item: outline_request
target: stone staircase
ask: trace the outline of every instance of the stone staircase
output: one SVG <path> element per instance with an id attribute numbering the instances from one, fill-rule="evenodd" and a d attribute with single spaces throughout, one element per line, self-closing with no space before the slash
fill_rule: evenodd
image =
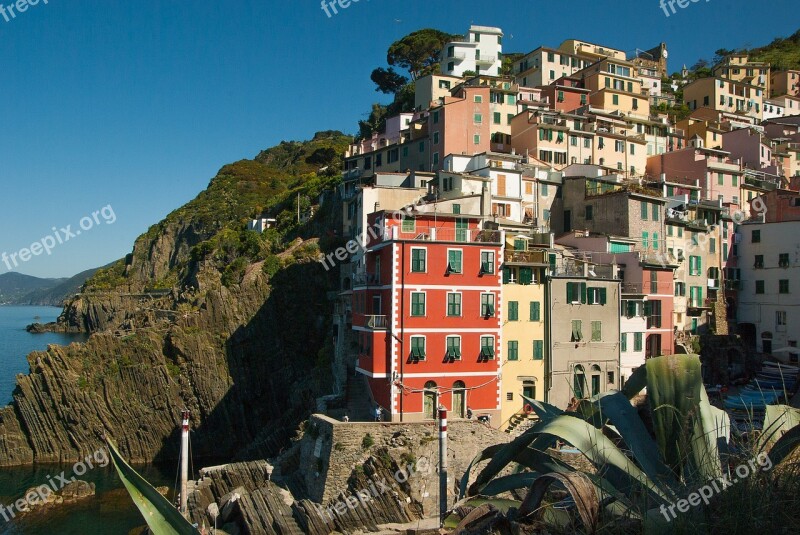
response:
<path id="1" fill-rule="evenodd" d="M 351 422 L 366 422 L 374 420 L 374 404 L 366 377 L 360 374 L 355 374 L 352 368 L 348 372 L 344 398 L 344 409 L 337 409 L 328 411 L 328 416 L 341 421 L 346 414 Z"/>
<path id="2" fill-rule="evenodd" d="M 505 432 L 515 437 L 520 435 L 525 431 L 531 427 L 538 421 L 538 417 L 533 413 L 529 414 L 519 413 L 511 417 L 508 422 L 508 426 L 505 430 Z"/>

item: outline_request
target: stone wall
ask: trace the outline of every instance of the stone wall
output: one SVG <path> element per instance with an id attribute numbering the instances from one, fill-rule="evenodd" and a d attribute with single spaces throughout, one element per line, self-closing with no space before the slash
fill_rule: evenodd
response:
<path id="1" fill-rule="evenodd" d="M 348 482 L 369 457 L 377 454 L 390 457 L 398 469 L 409 464 L 421 466 L 409 481 L 412 497 L 422 503 L 427 514 L 431 507 L 437 507 L 438 483 L 438 423 L 346 423 L 337 421 L 322 415 L 313 415 L 310 419 L 300 449 L 300 466 L 307 467 L 303 472 L 305 489 L 308 498 L 318 503 L 327 504 L 338 497 L 349 486 Z M 450 421 L 448 427 L 448 467 L 451 504 L 455 497 L 459 479 L 475 456 L 489 445 L 510 441 L 510 436 L 475 421 Z M 428 466 L 430 470 L 422 474 L 422 469 Z"/>

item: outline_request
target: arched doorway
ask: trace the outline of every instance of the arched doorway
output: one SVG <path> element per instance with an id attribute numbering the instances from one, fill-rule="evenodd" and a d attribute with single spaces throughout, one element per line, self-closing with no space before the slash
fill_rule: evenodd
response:
<path id="1" fill-rule="evenodd" d="M 584 369 L 582 365 L 575 365 L 573 372 L 573 394 L 576 399 L 582 399 L 587 394 L 585 373 Z"/>
<path id="2" fill-rule="evenodd" d="M 456 381 L 453 385 L 452 400 L 452 408 L 453 416 L 457 418 L 465 418 L 466 414 L 466 387 L 464 382 L 460 381 Z"/>
<path id="3" fill-rule="evenodd" d="M 591 395 L 594 396 L 599 395 L 601 386 L 600 378 L 601 380 L 601 368 L 597 365 L 592 365 L 591 386 Z"/>
<path id="4" fill-rule="evenodd" d="M 425 383 L 423 395 L 423 418 L 428 419 L 436 419 L 437 399 L 437 384 L 433 381 L 429 381 Z"/>

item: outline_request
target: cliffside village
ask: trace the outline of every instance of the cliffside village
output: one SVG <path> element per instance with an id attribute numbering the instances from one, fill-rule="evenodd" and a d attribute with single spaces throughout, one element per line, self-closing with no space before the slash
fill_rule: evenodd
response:
<path id="1" fill-rule="evenodd" d="M 440 72 L 416 80 L 415 111 L 387 118 L 385 130 L 355 143 L 347 150 L 341 191 L 344 224 L 337 232 L 350 241 L 346 260 L 330 255 L 322 263 L 339 269 L 342 287 L 336 296 L 336 352 L 368 383 L 370 396 L 388 421 L 434 420 L 439 404 L 450 411 L 450 418 L 481 417 L 497 428 L 519 432 L 529 421 L 530 407 L 523 396 L 564 408 L 579 399 L 622 387 L 635 368 L 657 355 L 697 352 L 701 335 L 740 335 L 729 351 L 718 352 L 715 363 L 704 362 L 708 381 L 731 380 L 746 373 L 746 354 L 788 352 L 786 362 L 796 363 L 800 317 L 800 71 L 781 71 L 737 53 L 714 66 L 710 77 L 694 79 L 684 66 L 682 78 L 668 78 L 666 44 L 633 54 L 571 38 L 554 48 L 540 47 L 513 62 L 513 75 L 502 75 L 503 30 L 473 25 L 463 37 L 443 47 Z M 666 113 L 681 92 L 690 114 L 672 123 Z"/>

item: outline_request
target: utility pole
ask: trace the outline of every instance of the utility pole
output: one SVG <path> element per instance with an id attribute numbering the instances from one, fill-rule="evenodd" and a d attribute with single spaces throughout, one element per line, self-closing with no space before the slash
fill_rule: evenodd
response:
<path id="1" fill-rule="evenodd" d="M 439 419 L 440 423 L 439 442 L 439 466 L 440 464 L 439 476 L 440 525 L 443 526 L 448 508 L 448 499 L 447 495 L 448 485 L 447 481 L 448 477 L 447 472 L 447 410 L 439 404 Z"/>

